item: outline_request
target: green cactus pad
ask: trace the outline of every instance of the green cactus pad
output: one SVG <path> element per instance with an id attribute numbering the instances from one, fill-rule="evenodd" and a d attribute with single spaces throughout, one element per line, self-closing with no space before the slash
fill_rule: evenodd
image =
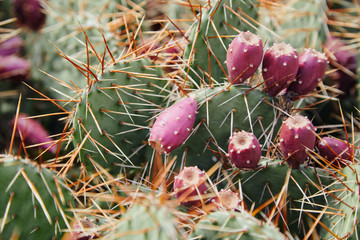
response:
<path id="1" fill-rule="evenodd" d="M 198 223 L 195 227 L 192 237 L 197 239 L 210 240 L 217 240 L 226 239 L 230 240 L 241 239 L 251 240 L 264 239 L 270 240 L 271 239 L 275 240 L 286 239 L 284 235 L 277 230 L 274 226 L 268 225 L 253 217 L 249 213 L 245 212 L 225 211 L 220 211 L 216 212 L 213 212 L 209 214 Z"/>
<path id="2" fill-rule="evenodd" d="M 329 215 L 327 225 L 331 232 L 331 233 L 323 228 L 321 233 L 324 239 L 347 239 L 351 240 L 359 239 L 360 235 L 359 221 L 360 217 L 359 200 L 360 186 L 359 181 L 360 165 L 350 165 L 342 169 L 342 175 L 338 174 L 338 179 L 330 186 L 328 190 L 333 193 L 329 198 L 329 206 L 328 211 L 334 212 L 336 215 Z"/>
<path id="3" fill-rule="evenodd" d="M 161 105 L 165 97 L 166 90 L 162 89 L 168 81 L 160 79 L 162 72 L 159 68 L 150 68 L 150 60 L 145 59 L 131 61 L 127 63 L 123 62 L 117 64 L 108 69 L 103 75 L 98 75 L 99 80 L 90 87 L 84 89 L 75 111 L 73 125 L 74 130 L 73 135 L 73 142 L 76 147 L 82 147 L 79 155 L 79 159 L 86 164 L 88 170 L 94 173 L 93 164 L 90 158 L 99 164 L 104 168 L 109 168 L 113 174 L 121 168 L 114 166 L 116 163 L 129 166 L 139 164 L 142 160 L 143 148 L 147 146 L 146 143 L 150 118 L 156 113 L 162 110 Z"/>
<path id="4" fill-rule="evenodd" d="M 155 239 L 159 240 L 178 239 L 182 239 L 176 227 L 178 223 L 175 220 L 175 218 L 168 209 L 164 206 L 156 206 L 152 204 L 151 205 L 142 203 L 144 204 L 135 204 L 121 217 L 120 221 L 116 227 L 115 231 L 110 232 L 103 237 L 110 240 L 116 239 L 137 240 L 151 240 Z"/>
<path id="5" fill-rule="evenodd" d="M 243 130 L 251 132 L 258 138 L 260 143 L 267 145 L 275 136 L 279 127 L 278 122 L 278 111 L 265 101 L 272 101 L 267 99 L 267 95 L 259 90 L 250 88 L 245 86 L 230 87 L 228 90 L 226 86 L 220 86 L 213 88 L 205 88 L 193 92 L 189 95 L 198 101 L 199 106 L 194 127 L 195 131 L 182 147 L 172 153 L 178 155 L 179 161 L 186 151 L 186 165 L 195 165 L 204 170 L 208 170 L 216 162 L 220 160 L 226 161 L 227 145 L 231 134 L 236 130 Z"/>
<path id="6" fill-rule="evenodd" d="M 26 160 L 14 159 L 16 158 L 8 156 L 0 158 L 0 239 L 8 239 L 17 236 L 21 239 L 60 239 L 64 231 L 70 227 L 70 221 L 67 216 L 71 215 L 69 210 L 72 197 L 68 189 L 64 185 L 61 179 L 47 169 L 33 164 Z"/>
<path id="7" fill-rule="evenodd" d="M 186 69 L 192 79 L 199 84 L 209 83 L 209 78 L 210 76 L 218 82 L 224 82 L 225 75 L 222 69 L 226 70 L 225 62 L 227 53 L 227 49 L 233 38 L 230 36 L 235 36 L 239 33 L 235 29 L 242 31 L 255 31 L 255 29 L 250 26 L 254 23 L 251 21 L 257 17 L 256 1 L 242 1 L 219 0 L 215 1 L 211 1 L 211 7 L 204 8 L 193 25 L 190 33 L 188 37 L 190 41 L 184 53 L 184 59 L 190 60 L 189 65 L 191 69 Z"/>

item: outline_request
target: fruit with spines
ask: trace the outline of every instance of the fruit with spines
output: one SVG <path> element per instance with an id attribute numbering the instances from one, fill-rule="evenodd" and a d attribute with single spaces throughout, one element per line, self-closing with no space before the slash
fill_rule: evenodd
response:
<path id="1" fill-rule="evenodd" d="M 321 156 L 331 162 L 336 161 L 331 165 L 341 166 L 345 166 L 345 163 L 351 160 L 351 156 L 353 155 L 353 149 L 351 145 L 339 139 L 332 137 L 323 137 L 318 143 L 318 148 Z"/>
<path id="2" fill-rule="evenodd" d="M 23 40 L 18 36 L 15 36 L 5 40 L 0 40 L 0 56 L 9 56 L 14 54 L 18 54 L 21 50 L 23 48 L 24 44 Z"/>
<path id="3" fill-rule="evenodd" d="M 299 55 L 299 67 L 296 79 L 290 85 L 287 90 L 295 92 L 299 95 L 304 95 L 310 92 L 315 89 L 318 84 L 322 79 L 325 73 L 327 66 L 327 59 L 324 54 L 319 52 L 314 49 L 307 48 Z"/>
<path id="4" fill-rule="evenodd" d="M 255 168 L 259 162 L 261 157 L 261 148 L 258 140 L 254 134 L 245 131 L 241 131 L 233 134 L 230 140 L 228 147 L 228 153 L 230 161 L 238 168 Z"/>
<path id="5" fill-rule="evenodd" d="M 11 55 L 9 56 L 3 56 L 5 57 L 0 56 L 0 80 L 3 79 L 10 79 L 17 82 L 24 81 L 28 80 L 30 75 L 30 69 L 31 67 L 29 61 L 15 55 Z"/>
<path id="6" fill-rule="evenodd" d="M 262 65 L 262 73 L 265 84 L 265 91 L 273 98 L 284 90 L 294 81 L 298 71 L 299 65 L 299 58 L 297 53 L 295 49 L 289 44 L 283 42 L 279 43 L 275 43 L 265 52 Z"/>
<path id="7" fill-rule="evenodd" d="M 199 168 L 195 166 L 193 167 L 186 167 L 180 172 L 178 176 L 175 177 L 174 185 L 174 189 L 175 195 L 179 202 L 186 205 L 198 205 L 201 201 L 201 195 L 205 193 L 207 189 L 205 182 L 206 178 L 204 172 L 199 169 Z"/>
<path id="8" fill-rule="evenodd" d="M 159 115 L 151 129 L 149 140 L 149 143 L 154 149 L 160 153 L 168 153 L 172 151 L 181 145 L 188 137 L 191 133 L 193 128 L 196 116 L 197 104 L 196 100 L 192 98 L 184 98 L 167 109 L 165 110 Z"/>
<path id="9" fill-rule="evenodd" d="M 308 150 L 313 150 L 315 143 L 316 139 L 315 128 L 311 122 L 308 118 L 300 115 L 294 115 L 296 116 L 291 116 L 283 122 L 280 132 L 280 148 L 282 152 L 284 159 L 286 159 L 288 165 L 293 168 L 299 168 L 300 165 L 305 162 L 308 155 Z"/>
<path id="10" fill-rule="evenodd" d="M 263 54 L 263 45 L 261 40 L 259 36 L 248 31 L 246 32 L 240 32 L 234 39 L 231 43 L 229 47 L 227 52 L 226 63 L 230 82 L 233 84 L 238 84 L 243 82 L 254 74 L 259 66 L 262 60 Z"/>
<path id="11" fill-rule="evenodd" d="M 21 26 L 24 26 L 34 31 L 39 31 L 45 23 L 46 19 L 46 16 L 42 0 L 14 0 L 13 3 L 13 10 L 15 15 L 17 19 L 17 23 Z"/>

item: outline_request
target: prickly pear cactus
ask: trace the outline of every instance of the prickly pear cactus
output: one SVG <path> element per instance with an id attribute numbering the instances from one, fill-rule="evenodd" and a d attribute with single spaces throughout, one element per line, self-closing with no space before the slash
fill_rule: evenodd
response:
<path id="1" fill-rule="evenodd" d="M 153 204 L 145 203 L 140 204 L 135 204 L 128 209 L 127 211 L 121 218 L 115 229 L 104 236 L 104 238 L 113 240 L 117 239 L 136 240 L 148 240 L 157 239 L 161 240 L 176 239 L 181 239 L 181 236 L 177 228 L 178 223 L 175 222 L 175 218 L 171 212 L 164 206 L 158 206 Z"/>
<path id="2" fill-rule="evenodd" d="M 341 174 L 338 174 L 338 180 L 331 185 L 329 190 L 333 192 L 332 197 L 329 198 L 329 208 L 332 213 L 333 211 L 335 215 L 329 215 L 328 220 L 328 230 L 322 229 L 323 236 L 327 239 L 358 239 L 360 236 L 360 230 L 358 225 L 358 221 L 360 217 L 359 206 L 359 194 L 360 188 L 359 179 L 360 169 L 360 165 L 351 164 L 343 169 Z M 334 212 L 335 209 L 338 212 Z"/>
<path id="3" fill-rule="evenodd" d="M 119 165 L 133 166 L 143 161 L 143 149 L 146 145 L 146 137 L 148 134 L 148 126 L 153 115 L 162 109 L 161 105 L 164 100 L 163 92 L 167 92 L 164 88 L 166 81 L 161 80 L 162 71 L 158 68 L 150 68 L 150 62 L 147 58 L 128 62 L 122 62 L 112 65 L 102 74 L 97 75 L 98 81 L 84 89 L 75 110 L 73 121 L 73 142 L 75 146 L 80 149 L 79 156 L 80 161 L 85 163 L 89 171 L 94 172 L 94 162 L 105 168 L 111 168 L 110 171 L 114 173 L 119 170 Z"/>
<path id="4" fill-rule="evenodd" d="M 189 60 L 189 69 L 186 70 L 194 81 L 198 84 L 208 83 L 214 79 L 218 82 L 224 82 L 226 69 L 225 64 L 227 49 L 232 40 L 230 36 L 238 34 L 237 30 L 241 31 L 254 30 L 251 26 L 251 19 L 256 19 L 257 15 L 257 9 L 256 5 L 257 1 L 242 1 L 220 0 L 209 1 L 210 5 L 202 9 L 201 14 L 198 15 L 192 27 L 188 38 L 190 42 L 184 52 L 184 59 Z"/>
<path id="5" fill-rule="evenodd" d="M 195 165 L 202 169 L 209 169 L 217 161 L 227 159 L 225 157 L 229 139 L 235 130 L 243 130 L 251 132 L 256 136 L 261 144 L 267 145 L 274 136 L 278 128 L 278 112 L 271 105 L 268 101 L 266 94 L 258 90 L 245 87 L 228 87 L 223 85 L 218 87 L 201 89 L 191 93 L 190 96 L 197 100 L 199 106 L 193 133 L 182 147 L 172 153 L 177 155 L 181 160 L 185 154 L 186 165 Z"/>
<path id="6" fill-rule="evenodd" d="M 69 190 L 65 186 L 61 179 L 47 169 L 40 166 L 36 165 L 25 159 L 21 159 L 11 156 L 0 156 L 0 213 L 1 217 L 0 226 L 0 238 L 5 239 L 10 239 L 17 236 L 20 239 L 60 239 L 64 231 L 70 227 L 68 216 L 71 216 L 69 209 L 73 200 Z"/>
<path id="7" fill-rule="evenodd" d="M 195 227 L 192 237 L 198 239 L 211 240 L 230 239 L 228 240 L 243 239 L 251 240 L 260 239 L 280 239 L 286 239 L 284 235 L 277 230 L 274 226 L 265 224 L 252 216 L 248 212 L 244 211 L 240 212 L 230 211 L 217 211 L 209 214 L 198 223 Z"/>

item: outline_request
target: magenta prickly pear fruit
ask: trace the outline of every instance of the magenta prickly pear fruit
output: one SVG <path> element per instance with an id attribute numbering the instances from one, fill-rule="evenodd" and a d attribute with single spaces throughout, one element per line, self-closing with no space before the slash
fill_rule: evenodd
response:
<path id="1" fill-rule="evenodd" d="M 21 50 L 22 49 L 24 44 L 22 39 L 20 37 L 16 36 L 14 37 L 12 37 L 4 41 L 0 41 L 0 56 L 9 56 L 14 54 L 18 54 Z"/>
<path id="2" fill-rule="evenodd" d="M 212 202 L 216 203 L 216 204 L 221 206 L 227 209 L 235 209 L 239 207 L 240 200 L 237 194 L 232 191 L 228 189 L 229 190 L 222 190 L 218 192 L 218 196 L 214 197 L 212 200 Z"/>
<path id="3" fill-rule="evenodd" d="M 192 131 L 193 126 L 195 121 L 195 116 L 197 108 L 197 102 L 192 98 L 185 98 L 180 101 L 167 109 L 159 115 L 151 129 L 150 134 L 149 140 L 149 144 L 156 150 L 160 153 L 168 153 L 172 151 L 182 144 L 188 137 Z"/>
<path id="4" fill-rule="evenodd" d="M 288 91 L 292 91 L 297 93 L 299 95 L 304 95 L 310 92 L 315 89 L 318 84 L 322 79 L 325 73 L 327 65 L 327 59 L 324 54 L 317 51 L 313 49 L 307 48 L 303 52 L 299 57 L 299 67 L 296 79 L 292 82 L 288 88 Z"/>
<path id="5" fill-rule="evenodd" d="M 84 218 L 79 220 L 79 222 L 76 222 L 73 227 L 74 229 L 74 231 L 67 240 L 88 240 L 95 239 L 99 238 L 99 234 L 93 229 L 96 229 L 98 226 L 92 222 L 92 221 L 85 217 Z"/>
<path id="6" fill-rule="evenodd" d="M 357 80 L 356 76 L 357 72 L 357 52 L 349 48 L 341 39 L 334 37 L 329 37 L 326 41 L 325 45 L 329 52 L 330 52 L 336 57 L 335 62 L 340 65 L 344 67 L 339 69 L 338 65 L 333 64 L 329 64 L 334 68 L 338 70 L 329 74 L 329 77 L 336 82 L 337 88 L 345 93 L 339 97 L 345 97 L 351 95 L 356 95 L 356 86 Z"/>
<path id="7" fill-rule="evenodd" d="M 318 148 L 321 156 L 325 158 L 330 162 L 336 160 L 337 164 L 340 166 L 345 166 L 344 162 L 350 160 L 351 158 L 351 153 L 353 149 L 350 145 L 350 149 L 348 143 L 338 139 L 330 137 L 323 137 L 318 143 Z"/>
<path id="8" fill-rule="evenodd" d="M 264 55 L 262 67 L 262 73 L 265 83 L 265 89 L 268 94 L 273 97 L 277 95 L 282 91 L 288 87 L 295 79 L 298 71 L 299 65 L 299 60 L 298 55 L 296 51 L 290 44 L 282 43 L 276 43 L 266 51 Z"/>
<path id="9" fill-rule="evenodd" d="M 246 32 L 240 32 L 230 45 L 227 54 L 226 62 L 229 76 L 230 83 L 238 84 L 243 82 L 254 74 L 259 66 L 262 60 L 263 54 L 263 47 L 262 42 L 259 36 L 248 31 Z"/>
<path id="10" fill-rule="evenodd" d="M 175 177 L 174 184 L 174 190 L 176 194 L 176 198 L 183 204 L 188 205 L 195 205 L 201 202 L 200 200 L 201 196 L 198 196 L 205 193 L 207 189 L 205 182 L 204 172 L 199 169 L 199 168 L 195 166 L 193 167 L 186 167 L 180 172 L 178 176 Z"/>
<path id="11" fill-rule="evenodd" d="M 313 125 L 310 120 L 303 116 L 299 115 L 291 116 L 282 124 L 280 132 L 280 146 L 283 156 L 286 160 L 289 166 L 293 168 L 299 168 L 300 164 L 304 163 L 307 157 L 307 149 L 311 150 L 314 148 L 316 139 L 315 129 Z"/>
<path id="12" fill-rule="evenodd" d="M 29 118 L 29 116 L 25 114 L 21 113 L 18 116 L 16 128 L 16 133 L 19 137 L 20 136 L 20 132 L 23 139 L 23 140 L 31 144 L 38 144 L 40 148 L 44 149 L 48 149 L 51 153 L 55 154 L 57 149 L 55 144 L 52 147 L 53 141 L 54 140 L 49 137 L 49 134 L 43 126 L 37 121 L 33 119 Z M 11 123 L 12 126 L 14 126 L 15 120 L 14 118 Z"/>
<path id="13" fill-rule="evenodd" d="M 238 168 L 255 168 L 259 162 L 261 157 L 261 150 L 259 142 L 255 135 L 248 132 L 242 131 L 234 134 L 230 139 L 228 147 L 228 153 L 230 161 Z"/>
<path id="14" fill-rule="evenodd" d="M 34 31 L 37 31 L 41 29 L 41 28 L 44 24 L 46 20 L 46 16 L 45 11 L 43 5 L 44 4 L 42 0 L 13 0 L 13 5 L 14 13 L 17 19 L 18 24 L 22 26 L 25 26 L 29 28 Z"/>
<path id="15" fill-rule="evenodd" d="M 0 57 L 0 79 L 11 79 L 17 81 L 25 81 L 29 78 L 30 72 L 30 63 L 26 60 L 17 56 L 13 55 L 10 56 Z"/>

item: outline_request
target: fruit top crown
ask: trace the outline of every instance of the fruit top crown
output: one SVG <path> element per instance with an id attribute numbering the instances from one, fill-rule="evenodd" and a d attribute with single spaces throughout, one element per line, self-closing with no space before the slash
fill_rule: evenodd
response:
<path id="1" fill-rule="evenodd" d="M 300 128 L 308 126 L 309 123 L 311 123 L 306 117 L 299 115 L 295 115 L 297 116 L 292 116 L 287 119 L 286 122 L 288 126 L 288 127 L 293 128 Z"/>
<path id="2" fill-rule="evenodd" d="M 319 52 L 314 49 L 310 48 L 306 48 L 305 50 L 304 48 L 304 52 L 307 52 L 311 54 L 315 57 L 319 59 L 321 61 L 327 61 L 327 59 L 324 53 L 321 53 Z"/>
<path id="3" fill-rule="evenodd" d="M 246 32 L 242 32 L 238 35 L 238 39 L 240 42 L 244 42 L 248 44 L 249 45 L 254 45 L 259 44 L 259 43 L 261 40 L 259 36 L 252 33 L 248 31 Z"/>
<path id="4" fill-rule="evenodd" d="M 204 174 L 200 174 L 202 173 L 198 168 L 194 167 L 185 167 L 181 175 L 182 181 L 183 179 L 184 186 L 186 186 L 197 185 L 200 181 L 200 177 Z"/>
<path id="5" fill-rule="evenodd" d="M 233 143 L 235 148 L 239 150 L 245 149 L 249 149 L 252 143 L 253 138 L 251 134 L 244 131 L 242 131 L 234 134 L 233 139 Z"/>
<path id="6" fill-rule="evenodd" d="M 289 44 L 283 42 L 281 43 L 276 43 L 269 49 L 277 56 L 281 56 L 285 55 L 290 56 L 296 53 L 295 49 Z M 297 58 L 297 55 L 295 54 L 295 58 Z"/>

